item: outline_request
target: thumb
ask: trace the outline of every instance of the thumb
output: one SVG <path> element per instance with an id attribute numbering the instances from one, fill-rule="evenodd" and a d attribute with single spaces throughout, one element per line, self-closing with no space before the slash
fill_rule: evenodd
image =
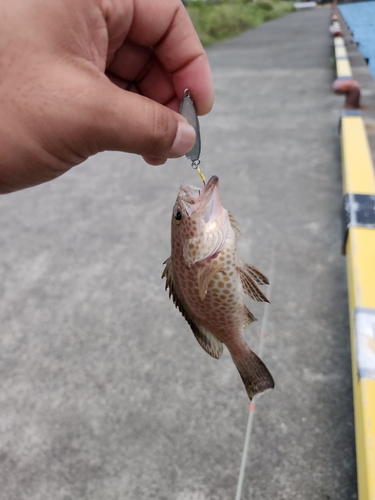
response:
<path id="1" fill-rule="evenodd" d="M 144 96 L 123 90 L 108 82 L 105 91 L 100 92 L 100 97 L 96 101 L 96 115 L 99 119 L 94 126 L 92 139 L 100 151 L 109 150 L 115 150 L 138 154 L 148 158 L 159 158 L 163 159 L 179 157 L 185 154 L 193 147 L 195 140 L 195 131 L 182 116 L 170 109 Z"/>

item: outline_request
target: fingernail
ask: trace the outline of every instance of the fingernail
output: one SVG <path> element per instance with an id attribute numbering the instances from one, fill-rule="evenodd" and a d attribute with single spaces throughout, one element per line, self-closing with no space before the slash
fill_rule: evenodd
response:
<path id="1" fill-rule="evenodd" d="M 188 124 L 183 122 L 179 122 L 177 131 L 175 139 L 169 154 L 170 157 L 179 157 L 185 154 L 193 148 L 195 141 L 196 136 L 194 128 Z"/>

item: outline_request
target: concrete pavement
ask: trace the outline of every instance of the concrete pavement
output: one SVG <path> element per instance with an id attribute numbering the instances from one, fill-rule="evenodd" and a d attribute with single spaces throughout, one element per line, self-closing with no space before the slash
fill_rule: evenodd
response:
<path id="1" fill-rule="evenodd" d="M 219 362 L 209 357 L 199 346 L 185 321 L 173 306 L 160 279 L 163 261 L 169 256 L 170 213 L 182 178 L 199 185 L 199 178 L 184 158 L 155 169 L 130 154 L 108 153 L 98 155 L 53 183 L 0 198 L 0 500 L 230 500 L 235 496 L 249 407 L 244 387 L 227 352 Z M 201 120 L 203 143 L 202 171 L 220 176 L 222 199 L 241 224 L 243 234 L 239 244 L 240 256 L 267 273 L 275 252 L 272 297 L 263 359 L 275 378 L 276 388 L 258 399 L 243 491 L 243 500 L 347 500 L 356 498 L 356 481 L 345 261 L 341 254 L 341 176 L 337 126 L 342 98 L 330 93 L 335 70 L 330 64 L 329 8 L 294 13 L 211 47 L 208 51 L 214 74 L 216 97 L 214 112 Z M 250 345 L 257 350 L 260 320 L 245 331 Z M 264 306 L 251 303 L 251 310 L 261 319 Z"/>

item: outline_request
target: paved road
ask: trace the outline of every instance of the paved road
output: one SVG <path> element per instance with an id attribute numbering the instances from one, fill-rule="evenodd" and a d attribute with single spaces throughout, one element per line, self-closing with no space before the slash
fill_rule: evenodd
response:
<path id="1" fill-rule="evenodd" d="M 247 395 L 227 352 L 219 362 L 209 357 L 198 345 L 188 327 L 163 290 L 162 263 L 169 254 L 169 218 L 180 180 L 200 181 L 185 159 L 170 162 L 165 167 L 151 168 L 135 157 L 116 153 L 100 154 L 55 182 L 0 198 L 0 329 L 0 500 L 230 500 L 235 494 L 248 414 Z M 215 110 L 201 121 L 204 153 L 203 171 L 220 176 L 223 201 L 242 224 L 241 257 L 268 273 L 274 251 L 276 259 L 264 360 L 275 377 L 276 388 L 258 400 L 243 491 L 242 500 L 346 500 L 356 498 L 356 485 L 350 355 L 344 258 L 340 254 L 341 177 L 337 125 L 342 98 L 329 93 L 335 70 L 330 65 L 329 8 L 292 14 L 209 48 L 216 89 Z M 257 350 L 260 320 L 245 333 L 251 346 Z M 264 306 L 256 304 L 251 309 L 261 319 Z"/>

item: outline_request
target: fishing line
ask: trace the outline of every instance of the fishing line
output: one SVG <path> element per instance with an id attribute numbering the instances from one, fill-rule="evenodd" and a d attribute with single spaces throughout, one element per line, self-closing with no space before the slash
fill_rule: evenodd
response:
<path id="1" fill-rule="evenodd" d="M 205 177 L 203 173 L 200 168 L 200 160 L 198 159 L 191 163 L 192 168 L 196 170 L 202 181 L 205 186 Z"/>
<path id="2" fill-rule="evenodd" d="M 251 401 L 249 409 L 249 413 L 246 431 L 239 475 L 236 493 L 235 500 L 241 500 L 244 479 L 249 447 L 255 413 L 256 407 L 255 402 Z M 264 306 L 258 350 L 258 355 L 261 359 L 263 356 L 269 311 L 270 304 L 266 302 Z M 271 261 L 271 265 L 269 273 L 270 283 L 267 287 L 267 292 L 266 296 L 270 301 L 273 280 L 275 257 L 275 253 L 273 252 Z"/>

